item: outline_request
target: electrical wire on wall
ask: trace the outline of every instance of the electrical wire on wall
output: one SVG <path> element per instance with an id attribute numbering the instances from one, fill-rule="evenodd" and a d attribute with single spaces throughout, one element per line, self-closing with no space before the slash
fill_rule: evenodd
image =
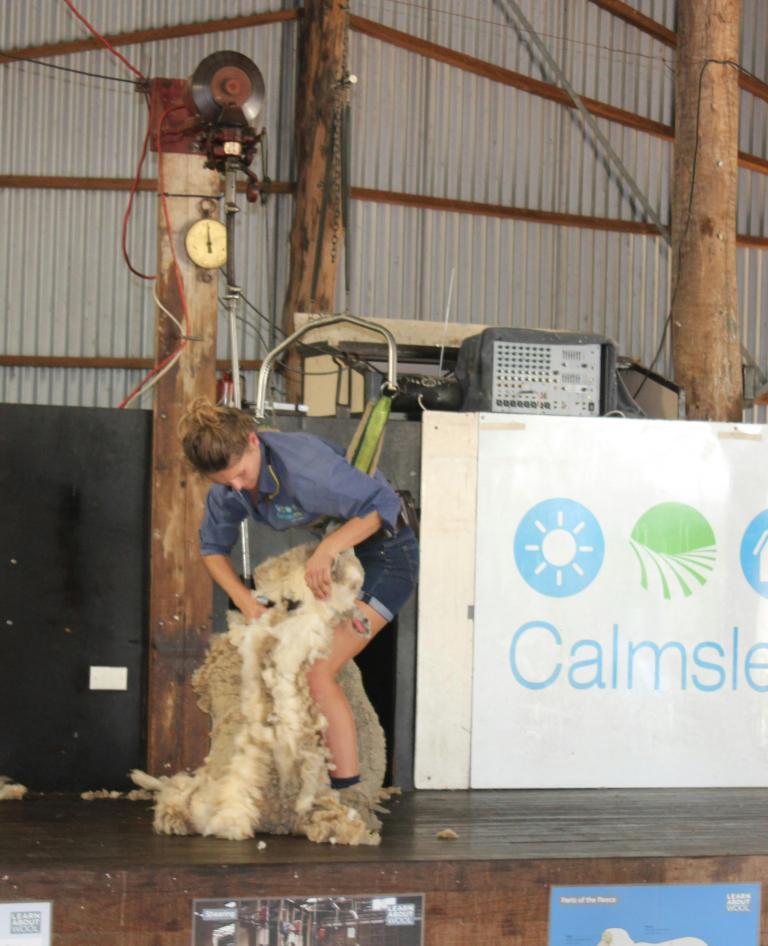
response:
<path id="1" fill-rule="evenodd" d="M 474 25 L 479 34 L 481 27 L 487 35 L 497 36 L 500 29 L 516 29 L 508 23 L 454 9 L 434 6 L 432 2 L 417 2 L 417 0 L 383 0 L 389 5 L 399 7 L 404 11 L 434 17 L 444 17 L 447 22 L 463 21 Z M 673 72 L 673 65 L 667 55 L 658 55 L 625 48 L 577 39 L 571 35 L 536 30 L 540 37 L 567 44 L 572 47 L 580 47 L 632 58 L 648 60 L 662 63 L 669 71 Z M 377 11 L 382 0 L 356 0 L 356 12 L 360 12 L 360 6 L 373 6 Z"/>
<path id="2" fill-rule="evenodd" d="M 179 322 L 164 306 L 160 306 L 161 310 L 173 320 L 180 330 L 178 346 L 150 371 L 117 407 L 124 408 L 151 389 L 177 362 L 191 337 L 191 326 L 188 305 L 181 270 L 176 251 L 166 193 L 161 139 L 163 126 L 168 116 L 185 106 L 170 106 L 162 115 L 158 124 L 156 142 L 158 157 L 158 190 L 162 208 L 166 232 L 171 251 L 176 281 L 183 314 L 183 329 Z M 159 302 L 155 293 L 155 300 Z"/>
<path id="3" fill-rule="evenodd" d="M 679 276 L 682 257 L 682 249 L 689 231 L 692 214 L 692 208 L 696 183 L 699 147 L 699 135 L 703 79 L 706 69 L 713 64 L 728 66 L 756 80 L 756 76 L 732 60 L 705 59 L 702 64 L 699 74 L 697 93 L 695 130 L 694 134 L 695 143 L 691 166 L 691 171 L 685 222 L 682 234 L 677 241 L 677 256 L 676 279 L 674 284 L 667 315 L 663 325 L 659 342 L 654 356 L 647 370 L 652 373 L 664 349 L 672 322 L 672 317 L 680 283 Z M 649 375 L 645 375 L 636 390 L 632 395 L 634 399 L 642 392 Z"/>
<path id="4" fill-rule="evenodd" d="M 160 301 L 153 286 L 153 297 L 159 309 L 179 328 L 179 338 L 177 347 L 157 364 L 119 404 L 118 408 L 125 408 L 150 390 L 178 361 L 191 336 L 189 311 L 180 267 L 176 252 L 165 188 L 161 142 L 162 129 L 168 115 L 184 106 L 174 106 L 167 109 L 160 118 L 157 131 L 158 173 L 158 188 L 165 224 L 166 233 L 171 250 L 176 281 L 183 314 L 183 325 Z M 121 247 L 125 263 L 133 274 L 145 280 L 155 280 L 156 276 L 142 273 L 131 264 L 127 248 L 127 230 L 134 200 L 141 178 L 141 173 L 148 149 L 152 128 L 149 120 L 122 224 Z M 141 88 L 146 88 L 147 77 L 125 57 L 80 13 L 71 0 L 64 0 L 65 4 L 99 42 L 123 63 L 142 83 Z"/>
<path id="5" fill-rule="evenodd" d="M 132 211 L 133 204 L 141 179 L 141 173 L 146 156 L 151 135 L 151 120 L 148 115 L 147 129 L 144 140 L 141 153 L 132 184 L 126 209 L 124 214 L 121 233 L 121 247 L 123 258 L 129 270 L 138 277 L 145 280 L 155 280 L 157 275 L 148 275 L 141 272 L 132 265 L 127 248 L 127 236 L 128 226 Z"/>
<path id="6" fill-rule="evenodd" d="M 128 69 L 142 81 L 146 81 L 147 77 L 138 69 L 125 57 L 80 13 L 71 0 L 64 0 L 64 2 L 74 15 L 83 23 L 90 33 L 110 51 L 115 56 L 126 65 Z"/>

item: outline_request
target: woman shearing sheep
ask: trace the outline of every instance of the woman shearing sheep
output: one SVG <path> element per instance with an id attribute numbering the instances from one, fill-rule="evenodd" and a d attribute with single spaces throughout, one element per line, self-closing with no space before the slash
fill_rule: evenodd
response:
<path id="1" fill-rule="evenodd" d="M 397 614 L 412 592 L 418 576 L 418 545 L 412 529 L 400 523 L 400 499 L 380 473 L 369 476 L 349 465 L 341 448 L 310 433 L 257 432 L 253 418 L 245 412 L 197 398 L 179 424 L 184 452 L 193 466 L 211 480 L 200 535 L 200 546 L 206 570 L 246 618 L 257 619 L 266 609 L 239 578 L 229 558 L 243 519 L 250 517 L 277 530 L 310 525 L 320 517 L 330 517 L 342 524 L 324 536 L 307 562 L 304 580 L 317 599 L 327 599 L 331 589 L 331 572 L 337 554 L 352 547 L 366 574 L 354 617 L 336 626 L 329 656 L 314 663 L 307 674 L 310 691 L 328 723 L 326 739 L 333 763 L 331 784 L 351 806 L 368 815 L 370 802 L 359 790 L 360 775 L 354 719 L 349 704 L 336 679 L 337 672 L 365 646 Z"/>

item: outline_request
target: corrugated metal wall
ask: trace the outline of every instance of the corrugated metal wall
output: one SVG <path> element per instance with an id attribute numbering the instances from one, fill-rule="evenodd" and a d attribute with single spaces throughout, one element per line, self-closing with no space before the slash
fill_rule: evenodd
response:
<path id="1" fill-rule="evenodd" d="M 366 316 L 443 319 L 451 270 L 457 272 L 451 317 L 459 321 L 595 330 L 615 337 L 622 353 L 651 362 L 668 312 L 669 252 L 661 238 L 382 203 L 354 201 L 350 308 Z M 353 93 L 353 184 L 369 188 L 561 213 L 641 220 L 642 215 L 571 109 L 355 32 L 350 37 L 350 69 L 360 77 Z M 154 309 L 149 289 L 121 264 L 119 234 L 126 193 L 8 190 L 0 194 L 2 219 L 18 221 L 0 243 L 3 352 L 11 354 L 153 356 Z M 0 174 L 132 176 L 144 131 L 145 109 L 131 87 L 60 73 L 32 63 L 0 69 L 0 98 L 8 132 L 0 138 Z M 580 93 L 667 125 L 673 120 L 673 50 L 585 0 L 521 0 L 525 14 Z M 153 75 L 185 76 L 213 49 L 234 48 L 255 59 L 265 76 L 271 176 L 290 180 L 296 25 L 283 23 L 232 32 L 124 47 L 126 56 Z M 497 3 L 456 0 L 354 0 L 351 12 L 511 70 L 551 81 L 525 33 L 512 26 Z M 247 308 L 241 343 L 243 357 L 258 357 L 270 344 L 268 320 L 279 313 L 285 288 L 291 199 L 282 195 L 264 209 L 249 205 L 238 221 L 241 236 L 237 264 L 247 296 L 265 318 Z M 137 372 L 0 368 L 0 401 L 113 405 L 142 375 Z M 601 120 L 599 125 L 664 221 L 669 215 L 670 144 L 660 138 Z M 83 29 L 63 5 L 15 4 L 0 26 L 0 49 L 83 37 Z M 738 250 L 743 341 L 761 365 L 768 363 L 763 296 L 766 250 Z M 179 19 L 178 3 L 80 0 L 80 10 L 109 33 L 171 24 Z M 743 0 L 743 65 L 765 80 L 768 16 L 763 0 Z M 766 235 L 766 176 L 741 171 L 738 232 Z M 129 239 L 137 267 L 152 272 L 155 258 L 155 196 L 139 194 Z M 767 104 L 742 93 L 741 149 L 767 155 Z M 184 22 L 279 9 L 287 3 L 197 0 L 183 6 Z M 121 64 L 96 50 L 49 61 L 90 71 L 127 76 Z M 673 28 L 674 0 L 634 0 L 635 9 Z M 226 353 L 226 331 L 222 321 L 220 355 Z M 657 367 L 668 369 L 666 350 Z"/>
<path id="2" fill-rule="evenodd" d="M 4 189 L 0 194 L 0 214 L 18 225 L 0 241 L 0 261 L 5 277 L 0 284 L 0 302 L 5 316 L 0 332 L 0 350 L 7 354 L 109 357 L 154 357 L 155 316 L 151 284 L 132 275 L 122 261 L 120 235 L 128 194 L 122 191 Z M 18 63 L 0 70 L 3 115 L 13 133 L 0 136 L 0 174 L 133 178 L 146 127 L 147 108 L 131 86 L 61 72 L 33 63 Z M 131 62 L 161 76 L 188 76 L 209 52 L 231 48 L 252 58 L 263 72 L 269 96 L 262 118 L 266 126 L 271 177 L 290 180 L 290 146 L 294 93 L 295 22 L 124 47 L 123 52 Z M 255 359 L 275 344 L 271 324 L 282 300 L 287 261 L 285 247 L 290 221 L 290 198 L 274 199 L 265 207 L 247 204 L 242 197 L 243 212 L 237 217 L 238 243 L 236 274 L 249 304 L 242 311 L 240 357 Z M 0 401 L 113 407 L 144 376 L 145 370 L 114 370 L 0 367 Z M 129 230 L 129 247 L 133 265 L 145 274 L 156 271 L 156 195 L 141 191 L 136 197 Z M 142 5 L 127 2 L 113 5 L 82 2 L 79 9 L 108 33 L 170 24 L 169 4 L 159 4 L 138 21 L 135 13 Z M 83 35 L 63 5 L 56 5 L 55 26 L 41 21 L 39 32 L 30 32 L 30 16 L 22 19 L 15 34 L 13 19 L 5 22 L 1 49 L 53 39 L 80 39 Z M 127 69 L 106 52 L 95 51 L 51 59 L 53 64 L 123 78 L 131 76 Z M 254 12 L 252 3 L 185 4 L 185 22 Z M 219 357 L 228 354 L 227 324 L 221 315 Z M 149 156 L 144 175 L 157 174 L 156 155 Z"/>

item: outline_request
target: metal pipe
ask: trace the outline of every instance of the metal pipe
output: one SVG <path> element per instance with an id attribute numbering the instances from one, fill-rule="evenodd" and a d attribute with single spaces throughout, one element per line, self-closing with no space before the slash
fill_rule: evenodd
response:
<path id="1" fill-rule="evenodd" d="M 230 352 L 233 380 L 234 406 L 240 410 L 242 406 L 242 393 L 240 385 L 240 369 L 237 324 L 237 308 L 242 290 L 235 284 L 234 263 L 235 231 L 235 217 L 239 210 L 236 201 L 236 177 L 238 165 L 236 160 L 228 159 L 225 168 L 225 213 L 227 240 L 226 273 L 227 284 L 225 300 L 229 318 Z"/>
<path id="2" fill-rule="evenodd" d="M 345 310 L 349 312 L 351 292 L 352 244 L 350 202 L 351 136 L 351 107 L 348 100 L 342 106 L 340 135 L 341 141 L 341 167 L 340 171 L 341 185 L 342 222 L 344 230 L 344 270 L 345 292 Z"/>
<path id="3" fill-rule="evenodd" d="M 568 80 L 563 71 L 515 0 L 495 0 L 505 17 L 514 24 L 515 17 L 520 28 L 527 32 L 531 41 L 569 96 L 577 109 L 583 122 L 589 127 L 592 133 L 599 142 L 636 199 L 666 242 L 671 245 L 671 235 L 669 230 L 662 222 L 658 214 L 621 159 L 599 127 L 596 120 L 587 110 L 578 94 Z M 511 9 L 512 14 L 505 8 L 507 3 Z"/>
<path id="4" fill-rule="evenodd" d="M 228 158 L 225 167 L 225 179 L 224 196 L 227 239 L 226 274 L 227 285 L 225 299 L 229 320 L 230 351 L 234 406 L 238 409 L 242 409 L 242 394 L 240 382 L 240 365 L 237 326 L 237 310 L 241 295 L 241 288 L 236 285 L 234 268 L 235 228 L 235 218 L 239 210 L 236 201 L 236 178 L 239 162 L 237 158 Z M 247 583 L 252 582 L 252 571 L 248 523 L 245 518 L 240 525 L 242 576 Z"/>
<path id="5" fill-rule="evenodd" d="M 254 415 L 258 421 L 265 417 L 265 403 L 267 386 L 274 362 L 281 353 L 309 331 L 341 323 L 350 323 L 382 335 L 386 340 L 388 347 L 388 378 L 384 386 L 393 393 L 397 391 L 397 363 L 396 342 L 391 332 L 380 325 L 352 315 L 335 315 L 310 322 L 294 332 L 268 353 L 263 360 L 258 376 Z"/>

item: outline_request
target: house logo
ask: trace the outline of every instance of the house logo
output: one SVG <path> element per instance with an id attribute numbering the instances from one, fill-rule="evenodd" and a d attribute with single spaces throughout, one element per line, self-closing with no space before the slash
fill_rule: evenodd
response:
<path id="1" fill-rule="evenodd" d="M 602 565 L 604 554 L 603 532 L 595 516 L 582 504 L 568 498 L 553 498 L 541 502 L 530 509 L 519 523 L 514 540 L 514 551 L 517 567 L 524 580 L 536 591 L 551 597 L 564 597 L 580 593 L 595 579 Z"/>
<path id="2" fill-rule="evenodd" d="M 768 510 L 764 510 L 755 516 L 746 529 L 742 539 L 740 553 L 740 561 L 743 573 L 747 581 L 756 592 L 764 597 L 768 597 Z"/>
<path id="3" fill-rule="evenodd" d="M 636 523 L 631 533 L 630 544 L 640 566 L 640 585 L 647 591 L 660 594 L 665 600 L 681 595 L 688 598 L 699 588 L 705 585 L 714 568 L 716 560 L 716 540 L 711 526 L 702 514 L 689 505 L 673 502 L 667 502 L 653 506 Z"/>

